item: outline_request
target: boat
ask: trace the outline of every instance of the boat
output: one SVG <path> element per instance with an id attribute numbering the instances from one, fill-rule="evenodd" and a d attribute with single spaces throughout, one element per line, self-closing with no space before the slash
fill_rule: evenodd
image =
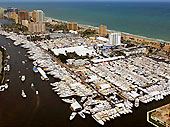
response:
<path id="1" fill-rule="evenodd" d="M 137 97 L 135 100 L 135 107 L 139 107 L 139 99 Z"/>
<path id="2" fill-rule="evenodd" d="M 25 64 L 25 61 L 22 61 L 23 64 Z"/>
<path id="3" fill-rule="evenodd" d="M 92 116 L 99 124 L 104 125 L 104 122 L 95 114 L 96 115 L 92 115 Z"/>
<path id="4" fill-rule="evenodd" d="M 41 79 L 44 81 L 46 79 L 42 76 L 41 75 Z"/>
<path id="5" fill-rule="evenodd" d="M 24 75 L 22 76 L 21 77 L 21 81 L 25 81 L 26 77 L 25 79 L 25 75 Z"/>
<path id="6" fill-rule="evenodd" d="M 35 86 L 33 85 L 35 84 L 31 83 L 31 87 Z"/>
<path id="7" fill-rule="evenodd" d="M 5 89 L 8 89 L 8 84 L 6 84 L 4 85 Z"/>
<path id="8" fill-rule="evenodd" d="M 26 98 L 27 97 L 23 89 L 21 94 L 23 98 Z"/>
<path id="9" fill-rule="evenodd" d="M 39 91 L 37 90 L 35 92 L 37 96 L 39 93 Z"/>
<path id="10" fill-rule="evenodd" d="M 88 97 L 82 97 L 80 102 L 83 103 L 87 98 Z"/>
<path id="11" fill-rule="evenodd" d="M 63 99 L 61 100 L 67 103 L 74 103 L 76 101 L 73 97 L 72 99 Z"/>
<path id="12" fill-rule="evenodd" d="M 72 112 L 72 114 L 71 114 L 69 119 L 72 120 L 74 119 L 77 113 L 76 112 Z"/>
<path id="13" fill-rule="evenodd" d="M 90 114 L 90 111 L 84 110 L 83 109 L 83 113 Z"/>
<path id="14" fill-rule="evenodd" d="M 2 88 L 0 90 L 1 92 L 5 90 L 6 89 Z"/>
<path id="15" fill-rule="evenodd" d="M 38 70 L 34 65 L 33 70 L 36 74 L 38 71 Z"/>
<path id="16" fill-rule="evenodd" d="M 82 111 L 78 112 L 78 114 L 83 118 L 85 118 L 85 116 Z"/>

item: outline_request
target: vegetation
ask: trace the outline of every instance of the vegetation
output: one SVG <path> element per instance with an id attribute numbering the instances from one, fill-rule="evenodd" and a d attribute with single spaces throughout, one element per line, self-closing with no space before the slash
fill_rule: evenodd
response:
<path id="1" fill-rule="evenodd" d="M 96 33 L 96 31 L 91 29 L 88 29 L 80 33 L 82 37 L 91 36 L 95 35 Z"/>
<path id="2" fill-rule="evenodd" d="M 11 24 L 3 24 L 2 27 L 5 31 L 12 32 L 12 31 L 16 33 L 19 33 L 20 32 L 24 33 L 28 32 L 28 28 L 27 27 L 20 24 L 17 24 L 13 23 Z"/>
<path id="3" fill-rule="evenodd" d="M 135 44 L 129 43 L 128 42 L 126 48 L 133 47 L 135 46 Z"/>
<path id="4" fill-rule="evenodd" d="M 65 23 L 59 23 L 55 25 L 51 25 L 50 23 L 46 23 L 46 29 L 50 31 L 52 33 L 54 33 L 56 31 L 63 30 L 63 33 L 68 33 L 69 31 L 67 28 L 67 24 Z"/>

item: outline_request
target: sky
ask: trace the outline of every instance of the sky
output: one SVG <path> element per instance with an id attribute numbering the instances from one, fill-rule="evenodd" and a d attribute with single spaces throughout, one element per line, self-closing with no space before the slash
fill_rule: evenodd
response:
<path id="1" fill-rule="evenodd" d="M 130 1 L 139 2 L 137 1 L 149 2 L 147 1 L 152 2 L 150 1 L 156 2 L 161 1 L 170 2 L 170 0 L 0 0 L 0 2 L 42 2 L 40 1 L 45 2 L 54 1 L 58 2 L 56 1 Z"/>

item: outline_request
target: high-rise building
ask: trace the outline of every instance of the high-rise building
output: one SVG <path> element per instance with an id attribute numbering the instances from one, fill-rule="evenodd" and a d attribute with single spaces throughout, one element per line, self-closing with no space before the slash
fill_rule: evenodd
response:
<path id="1" fill-rule="evenodd" d="M 20 25 L 22 22 L 22 20 L 29 20 L 28 11 L 26 10 L 22 10 L 18 12 L 18 17 Z"/>
<path id="2" fill-rule="evenodd" d="M 71 22 L 67 24 L 68 31 L 69 30 L 77 31 L 78 29 L 78 24 L 75 22 Z"/>
<path id="3" fill-rule="evenodd" d="M 41 10 L 37 10 L 36 13 L 36 22 L 44 22 L 44 12 Z"/>
<path id="4" fill-rule="evenodd" d="M 2 8 L 0 8 L 0 18 L 3 18 L 4 16 L 4 9 Z"/>
<path id="5" fill-rule="evenodd" d="M 31 22 L 28 26 L 28 31 L 32 33 L 42 33 L 46 32 L 45 23 L 39 23 Z"/>
<path id="6" fill-rule="evenodd" d="M 29 18 L 32 18 L 32 12 L 28 12 Z"/>
<path id="7" fill-rule="evenodd" d="M 99 27 L 99 36 L 104 37 L 107 35 L 107 27 L 101 24 Z"/>
<path id="8" fill-rule="evenodd" d="M 120 45 L 121 43 L 121 33 L 117 32 L 113 33 L 112 32 L 109 36 L 109 41 L 110 45 Z"/>
<path id="9" fill-rule="evenodd" d="M 36 10 L 33 10 L 32 13 L 32 18 L 35 22 L 36 20 Z"/>

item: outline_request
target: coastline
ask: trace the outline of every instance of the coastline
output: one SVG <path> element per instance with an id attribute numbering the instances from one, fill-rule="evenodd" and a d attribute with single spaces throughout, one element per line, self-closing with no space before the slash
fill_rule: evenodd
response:
<path id="1" fill-rule="evenodd" d="M 137 38 L 143 39 L 156 42 L 170 45 L 170 41 L 166 41 L 162 39 L 154 38 L 147 37 L 145 36 L 137 35 L 126 32 L 124 32 L 113 30 L 108 29 L 107 31 L 110 32 L 119 32 L 124 35 L 127 36 L 131 36 Z M 94 29 L 99 30 L 99 28 L 91 25 L 85 24 L 80 24 L 78 23 L 79 26 L 83 27 L 90 28 Z M 60 20 L 55 18 L 47 17 L 48 16 L 45 17 L 47 20 L 50 19 L 60 22 L 67 23 L 70 21 Z"/>

